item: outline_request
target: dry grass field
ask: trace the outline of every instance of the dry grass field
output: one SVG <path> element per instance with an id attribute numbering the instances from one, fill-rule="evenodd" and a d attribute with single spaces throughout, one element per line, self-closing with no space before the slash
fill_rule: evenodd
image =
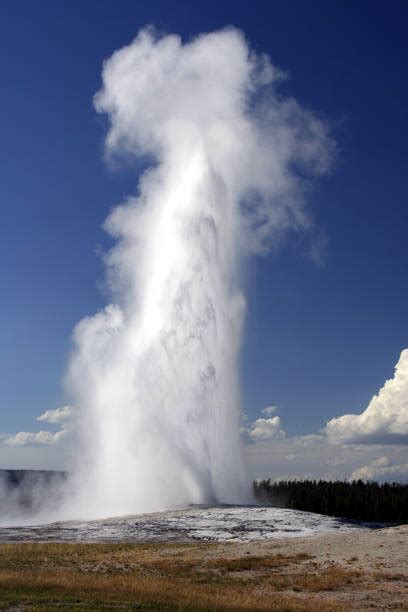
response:
<path id="1" fill-rule="evenodd" d="M 322 610 L 381 609 L 408 610 L 408 596 L 407 567 L 402 565 L 406 554 L 407 532 L 384 530 L 380 532 L 346 534 L 242 544 L 52 544 L 0 544 L 0 608 L 7 610 L 203 610 L 303 610 L 318 611 Z M 388 555 L 387 566 L 379 560 L 385 557 L 380 554 Z M 392 550 L 396 551 L 392 560 Z"/>

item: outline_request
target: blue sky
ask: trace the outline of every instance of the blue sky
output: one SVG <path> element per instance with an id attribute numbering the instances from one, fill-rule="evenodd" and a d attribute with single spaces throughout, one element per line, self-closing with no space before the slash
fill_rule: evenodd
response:
<path id="1" fill-rule="evenodd" d="M 2 95 L 0 99 L 2 144 L 1 148 L 0 299 L 0 432 L 32 431 L 36 426 L 36 415 L 65 403 L 61 381 L 70 348 L 70 335 L 76 322 L 105 304 L 102 262 L 96 253 L 110 244 L 101 226 L 111 207 L 135 189 L 138 173 L 128 167 L 110 171 L 103 162 L 104 123 L 94 110 L 91 99 L 100 86 L 102 60 L 131 40 L 147 22 L 166 32 L 177 32 L 184 38 L 232 24 L 243 30 L 256 51 L 269 53 L 273 63 L 291 75 L 282 90 L 330 122 L 339 151 L 332 173 L 317 184 L 309 197 L 318 232 L 325 244 L 318 264 L 310 256 L 311 244 L 307 236 L 289 235 L 281 247 L 251 263 L 248 285 L 249 305 L 242 359 L 242 375 L 245 410 L 253 420 L 266 405 L 277 405 L 288 436 L 300 436 L 318 431 L 329 419 L 351 412 L 362 412 L 372 396 L 392 374 L 400 352 L 406 347 L 408 302 L 406 238 L 408 227 L 407 204 L 408 139 L 406 26 L 408 7 L 405 2 L 235 2 L 220 0 L 203 3 L 154 1 L 42 2 L 3 1 L 0 10 Z"/>

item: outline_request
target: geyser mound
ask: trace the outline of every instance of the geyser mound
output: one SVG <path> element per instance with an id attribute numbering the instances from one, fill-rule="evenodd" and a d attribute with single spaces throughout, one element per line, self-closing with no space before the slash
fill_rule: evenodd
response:
<path id="1" fill-rule="evenodd" d="M 266 250 L 274 234 L 288 228 L 306 227 L 310 224 L 304 205 L 302 177 L 327 170 L 332 146 L 323 123 L 301 108 L 295 100 L 280 98 L 274 87 L 282 77 L 266 57 L 251 52 L 242 34 L 233 28 L 201 36 L 184 45 L 178 36 L 159 36 L 151 29 L 143 29 L 131 44 L 114 53 L 103 65 L 103 88 L 95 96 L 96 111 L 108 114 L 110 126 L 106 139 L 107 156 L 148 157 L 155 161 L 139 180 L 138 194 L 113 209 L 104 226 L 117 242 L 105 259 L 114 302 L 97 314 L 80 322 L 74 332 L 75 347 L 67 378 L 68 388 L 80 413 L 78 462 L 69 503 L 71 516 L 97 517 L 166 509 L 191 503 L 244 502 L 251 496 L 240 444 L 240 399 L 237 366 L 245 307 L 240 270 L 246 256 Z"/>

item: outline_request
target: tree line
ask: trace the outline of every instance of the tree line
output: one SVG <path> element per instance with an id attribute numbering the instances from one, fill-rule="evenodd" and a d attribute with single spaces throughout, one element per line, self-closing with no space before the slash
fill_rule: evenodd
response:
<path id="1" fill-rule="evenodd" d="M 399 524 L 408 523 L 408 484 L 393 483 L 380 484 L 373 481 L 366 482 L 359 480 L 350 482 L 344 481 L 303 480 L 283 481 L 274 482 L 268 479 L 253 482 L 253 490 L 255 498 L 261 504 L 283 508 L 287 508 L 370 522 L 398 523 Z"/>

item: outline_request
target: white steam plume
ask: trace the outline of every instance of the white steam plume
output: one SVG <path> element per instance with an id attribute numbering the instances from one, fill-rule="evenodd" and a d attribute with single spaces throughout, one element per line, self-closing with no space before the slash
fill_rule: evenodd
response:
<path id="1" fill-rule="evenodd" d="M 143 29 L 131 44 L 114 53 L 103 67 L 103 87 L 94 98 L 97 111 L 108 115 L 111 125 L 105 142 L 108 156 L 148 156 L 155 160 L 139 181 L 139 194 L 113 209 L 104 226 L 117 241 L 107 258 L 108 276 L 115 301 L 102 311 L 80 322 L 74 332 L 75 348 L 68 375 L 68 385 L 80 412 L 80 445 L 76 507 L 77 514 L 96 516 L 158 510 L 190 503 L 239 502 L 248 499 L 248 483 L 239 440 L 240 403 L 237 364 L 245 302 L 240 287 L 240 267 L 247 254 L 264 251 L 275 231 L 309 226 L 303 200 L 304 176 L 326 171 L 333 146 L 322 123 L 291 99 L 283 99 L 275 92 L 275 84 L 282 76 L 265 56 L 252 54 L 241 32 L 231 28 L 199 37 L 184 45 L 178 36 L 159 36 L 151 29 Z"/>

